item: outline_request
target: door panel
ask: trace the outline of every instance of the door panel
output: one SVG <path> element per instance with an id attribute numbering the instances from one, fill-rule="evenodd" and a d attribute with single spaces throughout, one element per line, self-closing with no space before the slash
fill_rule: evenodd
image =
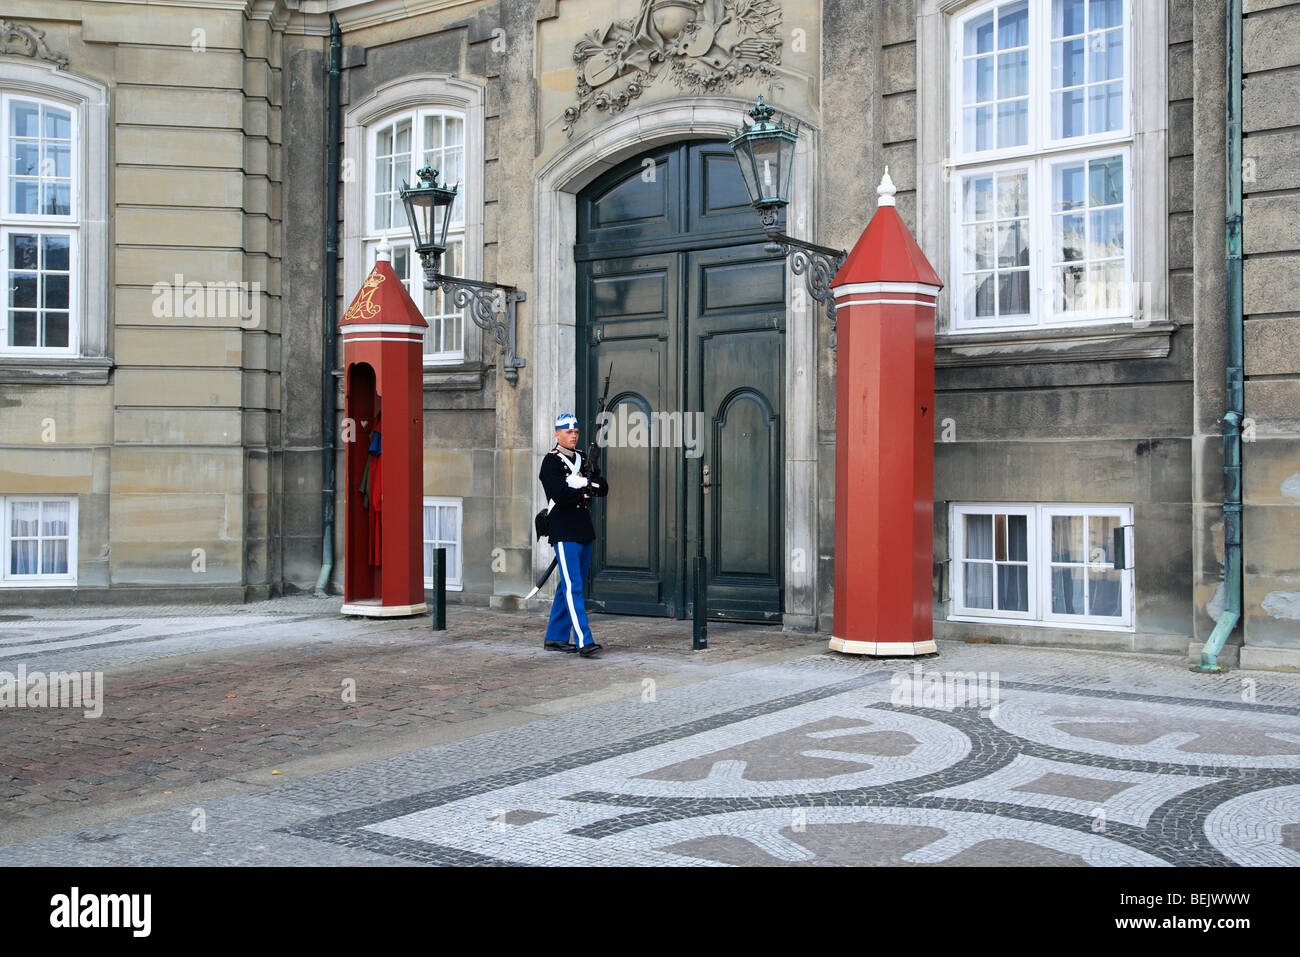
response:
<path id="1" fill-rule="evenodd" d="M 598 533 L 587 599 L 591 608 L 619 613 L 688 617 L 694 600 L 690 560 L 702 547 L 710 562 L 708 605 L 711 618 L 779 622 L 782 608 L 783 453 L 781 445 L 785 296 L 785 261 L 762 252 L 763 238 L 731 152 L 724 143 L 696 143 L 660 148 L 604 174 L 580 195 L 578 214 L 576 331 L 580 420 L 589 428 L 606 371 L 614 364 L 608 411 L 613 416 L 603 457 L 612 492 L 592 510 Z M 664 413 L 657 444 L 634 427 Z M 714 484 L 707 496 L 701 496 L 702 467 L 709 464 Z"/>
<path id="2" fill-rule="evenodd" d="M 783 559 L 781 408 L 783 390 L 784 262 L 767 256 L 758 245 L 688 254 L 688 277 L 695 279 L 687 317 L 692 341 L 691 366 L 701 371 L 691 382 L 692 397 L 704 413 L 707 438 L 697 471 L 710 467 L 710 488 L 703 498 L 703 547 L 709 563 L 708 606 L 710 617 L 779 622 L 782 609 Z"/>
<path id="3" fill-rule="evenodd" d="M 646 443 L 627 444 L 628 424 L 638 417 L 679 406 L 678 365 L 675 356 L 679 287 L 676 256 L 658 255 L 578 263 L 580 313 L 588 320 L 578 326 L 585 343 L 579 373 L 584 395 L 578 413 L 588 432 L 582 439 L 583 448 L 599 436 L 590 432 L 605 375 L 613 366 L 607 410 L 613 420 L 602 441 L 602 467 L 610 481 L 611 497 L 597 500 L 592 511 L 597 534 L 587 601 L 592 609 L 623 613 L 673 616 L 679 607 L 676 552 L 678 491 L 674 459 Z"/>

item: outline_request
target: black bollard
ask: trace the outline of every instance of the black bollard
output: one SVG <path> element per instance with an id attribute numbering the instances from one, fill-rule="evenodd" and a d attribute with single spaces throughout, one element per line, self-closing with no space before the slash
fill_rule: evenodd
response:
<path id="1" fill-rule="evenodd" d="M 433 584 L 433 603 L 432 614 L 433 620 L 432 631 L 446 630 L 446 548 L 439 547 L 434 549 L 432 574 Z"/>
<path id="2" fill-rule="evenodd" d="M 693 650 L 707 649 L 707 558 L 702 555 L 698 555 L 693 558 L 695 577 L 695 585 L 693 627 Z"/>

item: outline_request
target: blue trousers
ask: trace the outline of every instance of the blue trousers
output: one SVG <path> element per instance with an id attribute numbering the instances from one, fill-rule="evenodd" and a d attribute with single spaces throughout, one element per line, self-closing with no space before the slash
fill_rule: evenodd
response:
<path id="1" fill-rule="evenodd" d="M 583 587 L 590 563 L 593 543 L 555 542 L 559 578 L 546 635 L 546 641 L 565 643 L 576 643 L 579 648 L 594 643 L 587 617 L 584 600 Z"/>

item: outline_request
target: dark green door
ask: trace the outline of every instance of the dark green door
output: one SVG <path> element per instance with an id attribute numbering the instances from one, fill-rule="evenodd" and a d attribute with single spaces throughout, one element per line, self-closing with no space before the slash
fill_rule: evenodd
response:
<path id="1" fill-rule="evenodd" d="M 578 197 L 577 344 L 579 416 L 588 423 L 606 371 L 614 364 L 609 406 L 612 421 L 604 456 L 613 492 L 593 513 L 599 530 L 588 590 L 590 607 L 608 612 L 688 617 L 694 601 L 691 561 L 701 544 L 710 561 L 708 607 L 712 618 L 779 622 L 782 609 L 782 423 L 784 335 L 784 261 L 762 252 L 762 236 L 730 150 L 723 143 L 694 143 L 662 148 L 627 162 L 596 180 Z"/>

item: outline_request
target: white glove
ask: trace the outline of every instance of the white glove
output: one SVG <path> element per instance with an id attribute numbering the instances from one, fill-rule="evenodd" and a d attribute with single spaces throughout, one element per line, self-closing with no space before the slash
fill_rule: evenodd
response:
<path id="1" fill-rule="evenodd" d="M 586 487 L 589 483 L 587 478 L 575 473 L 567 476 L 566 483 L 570 488 L 579 489 Z"/>

